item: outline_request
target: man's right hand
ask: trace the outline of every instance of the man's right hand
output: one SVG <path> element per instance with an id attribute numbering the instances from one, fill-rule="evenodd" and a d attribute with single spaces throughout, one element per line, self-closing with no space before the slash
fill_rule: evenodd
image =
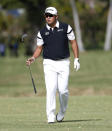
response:
<path id="1" fill-rule="evenodd" d="M 28 66 L 36 60 L 34 59 L 36 58 L 32 57 L 28 59 L 27 58 L 26 65 Z"/>

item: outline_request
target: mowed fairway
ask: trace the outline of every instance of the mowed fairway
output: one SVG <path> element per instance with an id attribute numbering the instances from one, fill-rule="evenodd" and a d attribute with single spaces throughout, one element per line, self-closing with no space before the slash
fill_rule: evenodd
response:
<path id="1" fill-rule="evenodd" d="M 45 108 L 45 97 L 41 97 L 17 98 L 1 98 L 0 101 L 0 131 L 111 131 L 112 129 L 112 97 L 104 96 L 76 96 L 78 97 L 72 96 L 69 100 L 69 105 L 64 121 L 61 123 L 49 124 L 48 125 L 46 121 Z"/>
<path id="2" fill-rule="evenodd" d="M 69 89 L 70 93 L 69 100 L 68 109 L 66 113 L 64 121 L 61 123 L 47 124 L 46 117 L 46 107 L 45 88 L 43 71 L 42 60 L 41 56 L 31 67 L 33 75 L 37 90 L 37 95 L 34 94 L 32 85 L 28 69 L 25 64 L 25 59 L 22 55 L 18 58 L 12 58 L 8 57 L 2 58 L 0 56 L 0 131 L 59 131 L 112 131 L 112 52 L 94 51 L 96 52 L 89 52 L 81 53 L 80 56 L 81 69 L 77 72 L 74 71 L 73 64 L 73 53 L 70 59 L 71 63 L 70 72 Z M 57 105 L 56 114 L 59 109 L 58 94 L 57 95 Z"/>

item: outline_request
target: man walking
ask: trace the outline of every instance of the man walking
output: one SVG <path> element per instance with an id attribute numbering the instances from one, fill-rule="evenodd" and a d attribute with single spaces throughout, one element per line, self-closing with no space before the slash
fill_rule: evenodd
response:
<path id="1" fill-rule="evenodd" d="M 75 39 L 74 33 L 70 25 L 63 23 L 58 21 L 58 18 L 57 9 L 53 7 L 47 7 L 45 11 L 45 15 L 46 25 L 38 32 L 37 37 L 37 47 L 32 57 L 27 60 L 27 65 L 30 65 L 33 61 L 34 63 L 35 59 L 39 57 L 43 49 L 43 64 L 45 77 L 46 91 L 47 92 L 46 95 L 47 100 L 46 101 L 46 108 L 48 123 L 54 123 L 56 118 L 57 122 L 61 122 L 64 118 L 65 113 L 67 108 L 68 98 L 68 87 L 69 71 L 69 67 L 70 63 L 69 58 L 70 54 L 69 49 L 69 45 L 68 40 L 70 41 L 74 55 L 74 67 L 76 70 L 77 72 L 80 68 L 79 57 L 78 51 L 78 47 L 77 43 Z M 60 105 L 60 109 L 55 118 L 56 101 L 56 92 L 58 89 Z"/>

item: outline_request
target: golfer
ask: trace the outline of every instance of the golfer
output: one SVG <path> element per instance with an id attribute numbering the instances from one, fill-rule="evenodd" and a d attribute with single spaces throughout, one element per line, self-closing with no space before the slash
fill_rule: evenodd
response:
<path id="1" fill-rule="evenodd" d="M 32 57 L 27 60 L 25 64 L 29 65 L 36 60 L 35 59 L 39 57 L 43 49 L 43 64 L 45 77 L 46 91 L 46 110 L 48 123 L 54 123 L 56 119 L 59 122 L 61 122 L 64 118 L 65 113 L 67 108 L 68 98 L 68 89 L 69 69 L 70 62 L 69 58 L 70 54 L 69 49 L 69 41 L 70 41 L 72 48 L 74 56 L 74 68 L 78 71 L 80 67 L 79 58 L 78 47 L 77 42 L 76 42 L 74 33 L 70 25 L 66 24 L 62 22 L 58 21 L 58 16 L 57 9 L 53 7 L 49 7 L 45 9 L 45 14 L 46 25 L 38 32 L 37 37 L 37 47 Z M 56 92 L 57 90 L 59 94 L 60 108 L 60 109 L 56 116 L 55 117 L 56 103 Z"/>

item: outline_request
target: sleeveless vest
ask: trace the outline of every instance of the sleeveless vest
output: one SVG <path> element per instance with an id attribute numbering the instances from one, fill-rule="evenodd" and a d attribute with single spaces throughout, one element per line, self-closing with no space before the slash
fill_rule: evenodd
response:
<path id="1" fill-rule="evenodd" d="M 59 28 L 55 27 L 53 31 L 52 30 L 48 30 L 46 26 L 42 29 L 41 28 L 40 33 L 42 37 L 44 42 L 43 47 L 43 58 L 46 59 L 58 60 L 66 58 L 68 58 L 70 55 L 68 42 L 67 33 L 68 25 L 64 23 L 59 22 Z"/>

